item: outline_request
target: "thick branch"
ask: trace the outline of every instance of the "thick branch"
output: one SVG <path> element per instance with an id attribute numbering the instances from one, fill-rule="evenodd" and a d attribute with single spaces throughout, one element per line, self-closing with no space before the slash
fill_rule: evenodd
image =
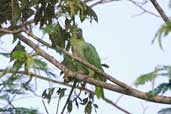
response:
<path id="1" fill-rule="evenodd" d="M 108 74 L 104 72 L 103 72 L 97 68 L 93 65 L 90 64 L 85 61 L 84 62 L 81 58 L 74 56 L 67 51 L 63 49 L 58 46 L 55 46 L 60 50 L 66 55 L 67 55 L 75 60 L 76 60 L 82 64 L 86 66 L 96 72 L 102 75 L 107 79 L 123 88 L 128 91 L 130 92 L 134 90 L 133 88 L 132 88 L 126 84 L 116 79 Z M 42 40 L 30 32 L 28 33 L 29 32 L 25 32 L 34 39 L 41 43 L 47 45 L 45 46 L 51 47 L 51 45 Z"/>
<path id="2" fill-rule="evenodd" d="M 169 104 L 171 103 L 171 97 L 163 96 L 156 96 L 152 98 L 147 94 L 149 93 L 145 93 L 138 90 L 134 89 L 130 92 L 128 91 L 124 91 L 126 90 L 121 88 L 121 87 L 108 83 L 107 83 L 97 80 L 94 79 L 89 76 L 82 74 L 80 74 L 76 72 L 72 72 L 72 71 L 68 69 L 53 57 L 51 56 L 43 50 L 39 48 L 36 44 L 22 35 L 20 34 L 17 35 L 19 39 L 31 47 L 41 56 L 47 60 L 61 70 L 68 73 L 69 76 L 74 77 L 79 80 L 84 81 L 88 83 L 102 87 L 109 90 L 121 93 L 127 95 L 132 96 L 145 100 L 158 103 Z"/>
<path id="3" fill-rule="evenodd" d="M 89 76 L 82 74 L 80 74 L 76 72 L 72 72 L 72 71 L 68 69 L 58 61 L 52 56 L 51 56 L 43 50 L 38 47 L 35 43 L 28 39 L 24 36 L 20 34 L 17 35 L 19 39 L 34 49 L 37 53 L 38 54 L 47 60 L 55 66 L 61 70 L 68 73 L 68 75 L 71 75 L 69 76 L 74 77 L 78 79 L 79 80 L 81 80 L 87 82 L 91 84 L 96 85 L 103 87 L 103 86 L 109 88 L 113 87 L 112 88 L 117 91 L 121 91 L 124 92 L 122 88 L 118 86 L 114 85 L 108 83 L 108 84 L 101 81 L 95 80 Z"/>

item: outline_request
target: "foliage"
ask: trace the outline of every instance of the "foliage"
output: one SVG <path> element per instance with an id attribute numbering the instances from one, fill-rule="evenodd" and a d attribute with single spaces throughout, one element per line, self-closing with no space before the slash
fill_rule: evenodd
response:
<path id="1" fill-rule="evenodd" d="M 168 22 L 168 24 L 163 24 L 156 33 L 155 36 L 155 37 L 152 41 L 153 44 L 157 38 L 158 40 L 158 42 L 161 49 L 163 49 L 162 40 L 162 38 L 168 35 L 171 31 L 171 26 Z"/>
<path id="2" fill-rule="evenodd" d="M 75 62 L 69 56 L 63 55 L 61 51 L 58 47 L 65 49 L 69 51 L 71 47 L 70 44 L 70 39 L 72 35 L 73 30 L 79 26 L 77 24 L 78 18 L 81 23 L 88 19 L 91 23 L 94 19 L 94 21 L 98 22 L 97 16 L 93 9 L 88 5 L 86 0 L 26 0 L 0 0 L 0 28 L 4 28 L 8 27 L 11 30 L 17 30 L 21 28 L 32 31 L 33 26 L 39 26 L 43 33 L 48 35 L 50 41 L 52 45 L 47 47 L 55 50 L 58 54 L 62 55 L 64 59 L 60 62 L 68 68 L 75 71 Z M 24 95 L 26 91 L 34 93 L 33 86 L 31 86 L 34 78 L 32 73 L 36 73 L 34 75 L 38 75 L 43 73 L 50 77 L 56 78 L 57 75 L 50 69 L 48 63 L 41 58 L 38 54 L 33 51 L 30 52 L 28 48 L 26 48 L 25 44 L 18 40 L 17 35 L 20 31 L 13 34 L 13 40 L 12 44 L 14 47 L 10 53 L 0 52 L 0 54 L 9 59 L 9 63 L 12 66 L 7 67 L 0 75 L 4 79 L 1 84 L 2 88 L 0 91 L 2 92 L 1 99 L 6 100 L 9 104 L 14 100 L 10 100 L 16 95 Z M 73 108 L 73 102 L 75 102 L 76 106 L 83 105 L 85 106 L 85 113 L 90 114 L 93 106 L 94 106 L 96 110 L 97 106 L 93 102 L 93 98 L 91 95 L 87 97 L 87 101 L 83 100 L 78 96 L 76 97 L 67 104 L 67 108 L 68 112 L 71 112 Z M 42 94 L 42 98 L 47 99 L 48 103 L 51 103 L 52 97 L 58 95 L 59 97 L 59 101 L 64 97 L 66 88 L 64 88 L 51 87 L 44 90 Z M 33 114 L 37 112 L 30 109 L 22 108 L 18 107 L 13 109 L 10 107 L 1 111 L 11 111 L 19 113 L 28 113 Z M 61 77 L 62 75 L 65 83 L 72 83 L 73 79 L 69 79 L 67 72 L 61 72 Z M 77 87 L 82 87 L 86 85 L 81 83 L 77 85 Z M 0 32 L 0 37 L 7 34 Z M 65 21 L 61 22 L 61 19 Z"/>
<path id="3" fill-rule="evenodd" d="M 170 114 L 171 112 L 171 108 L 166 108 L 162 109 L 159 111 L 158 110 L 158 114 Z"/>
<path id="4" fill-rule="evenodd" d="M 160 76 L 159 80 L 160 78 L 160 81 L 162 77 L 166 77 L 168 78 L 168 82 L 160 82 L 156 88 L 154 88 L 148 92 L 150 97 L 152 98 L 157 95 L 166 93 L 166 92 L 171 90 L 171 66 L 169 65 L 162 65 L 164 66 L 156 67 L 154 71 L 151 72 L 140 76 L 136 79 L 135 84 L 136 85 L 143 85 L 147 82 L 151 81 L 154 85 L 154 81 Z M 169 22 L 167 23 L 162 25 L 156 33 L 154 39 L 152 41 L 153 44 L 156 40 L 158 40 L 159 46 L 163 51 L 162 38 L 168 36 L 171 31 L 171 26 Z M 165 108 L 158 111 L 158 114 L 169 114 L 171 111 L 171 109 L 169 108 Z"/>
<path id="5" fill-rule="evenodd" d="M 161 80 L 157 87 L 154 88 L 154 86 L 152 90 L 149 90 L 148 94 L 150 98 L 152 98 L 156 96 L 157 95 L 162 95 L 167 92 L 170 91 L 171 91 L 171 66 L 164 65 L 162 66 L 155 67 L 154 71 L 151 72 L 140 76 L 136 79 L 135 84 L 135 85 L 139 86 L 137 85 L 143 85 L 147 82 L 152 82 L 154 85 L 155 80 L 159 79 L 160 81 L 162 77 L 163 78 L 167 78 L 168 80 L 168 82 L 162 82 Z M 169 114 L 171 110 L 169 109 L 171 108 L 163 108 L 165 109 L 161 109 L 158 113 L 159 114 Z"/>
<path id="6" fill-rule="evenodd" d="M 149 72 L 151 73 L 144 74 L 140 76 L 136 79 L 135 84 L 135 85 L 139 86 L 137 85 L 142 85 L 149 81 L 153 81 L 156 77 L 156 73 L 154 72 Z"/>
<path id="7" fill-rule="evenodd" d="M 45 27 L 43 29 L 44 32 L 49 34 L 49 37 L 52 43 L 52 47 L 58 52 L 61 54 L 61 51 L 55 46 L 58 46 L 62 48 L 65 48 L 65 44 L 69 41 L 69 33 L 64 30 L 66 29 L 63 29 L 59 23 L 57 24 L 55 24 L 51 25 L 53 24 L 48 25 Z"/>
<path id="8" fill-rule="evenodd" d="M 10 114 L 8 113 L 13 114 L 38 114 L 38 111 L 35 109 L 30 109 L 19 107 L 15 108 L 6 108 L 8 109 L 4 108 L 0 108 L 0 112 L 2 112 L 4 114 Z"/>
<path id="9" fill-rule="evenodd" d="M 152 90 L 151 90 L 148 92 L 154 95 L 157 95 L 161 93 L 162 94 L 163 94 L 167 91 L 171 89 L 170 86 L 171 88 L 171 79 L 170 81 L 171 77 L 171 66 L 169 66 L 163 65 L 165 66 L 161 66 L 155 67 L 154 71 L 151 72 L 140 76 L 136 79 L 135 84 L 135 85 L 139 86 L 137 85 L 143 85 L 147 82 L 151 82 L 155 83 L 154 82 L 160 75 L 160 79 L 159 77 L 160 81 L 162 77 L 164 78 L 168 78 L 169 81 L 167 83 L 165 82 L 161 82 L 157 87 Z"/>
<path id="10" fill-rule="evenodd" d="M 149 92 L 150 94 L 154 96 L 159 94 L 161 94 L 159 93 L 164 94 L 166 91 L 171 90 L 171 85 L 170 81 L 167 83 L 162 83 L 158 85 L 159 86 L 155 88 Z"/>
<path id="11" fill-rule="evenodd" d="M 13 37 L 13 41 L 12 43 L 13 49 L 8 52 L 0 52 L 0 54 L 9 59 L 9 66 L 5 70 L 1 71 L 0 78 L 0 100 L 4 100 L 9 107 L 0 107 L 0 112 L 4 113 L 31 114 L 36 114 L 39 112 L 34 109 L 29 109 L 22 107 L 14 107 L 12 103 L 16 97 L 16 96 L 23 95 L 27 93 L 33 93 L 37 90 L 32 89 L 37 85 L 32 83 L 37 75 L 44 74 L 50 79 L 53 77 L 57 80 L 57 75 L 55 71 L 49 68 L 49 63 L 39 56 L 39 53 L 35 52 L 36 47 L 31 51 L 26 45 L 17 38 L 17 34 L 27 31 L 28 33 L 33 31 L 35 26 L 39 27 L 48 37 L 51 44 L 51 46 L 43 44 L 50 53 L 49 49 L 50 50 L 55 50 L 63 59 L 60 63 L 64 65 L 69 69 L 73 71 L 77 71 L 76 66 L 77 62 L 62 53 L 61 48 L 62 48 L 70 52 L 71 48 L 70 40 L 74 34 L 75 30 L 79 28 L 77 23 L 87 20 L 91 22 L 93 21 L 98 22 L 98 18 L 94 10 L 88 4 L 89 0 L 0 0 L 0 29 L 7 29 L 11 31 L 16 31 L 18 32 L 11 33 Z M 142 75 L 137 78 L 135 82 L 137 86 L 145 84 L 147 82 L 153 82 L 159 78 L 165 77 L 169 80 L 166 82 L 162 82 L 157 86 L 151 90 L 149 90 L 149 95 L 155 96 L 156 95 L 165 93 L 171 89 L 171 66 L 170 65 L 166 66 L 157 67 L 152 71 L 148 73 Z M 83 91 L 80 90 L 80 94 L 74 94 L 73 96 L 67 104 L 67 110 L 70 114 L 74 107 L 84 106 L 84 110 L 85 114 L 91 114 L 94 108 L 95 112 L 99 105 L 95 104 L 94 97 L 91 93 L 82 95 Z M 46 99 L 49 104 L 54 96 L 58 96 L 59 102 L 66 94 L 68 89 L 57 86 L 52 87 L 48 87 L 43 91 L 42 96 L 43 99 Z M 163 36 L 167 36 L 170 32 L 171 28 L 170 24 L 166 23 L 167 24 L 163 24 L 157 32 L 154 39 L 153 38 L 152 44 L 157 38 L 160 48 L 163 49 L 162 40 Z M 60 75 L 61 75 L 63 79 L 65 84 L 72 84 L 74 79 L 69 77 L 68 73 L 61 71 Z M 170 108 L 159 110 L 159 114 L 165 114 L 170 113 Z M 85 82 L 81 82 L 77 84 L 76 88 L 85 88 Z M 9 34 L 4 32 L 0 31 L 0 39 L 4 35 Z M 39 40 L 37 46 L 41 46 Z M 82 67 L 80 64 L 80 68 Z"/>

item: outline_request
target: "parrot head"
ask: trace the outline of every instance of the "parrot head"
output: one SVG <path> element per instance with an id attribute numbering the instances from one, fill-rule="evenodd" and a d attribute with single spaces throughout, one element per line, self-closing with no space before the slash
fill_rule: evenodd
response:
<path id="1" fill-rule="evenodd" d="M 82 29 L 78 28 L 76 28 L 73 33 L 76 37 L 78 39 L 80 39 L 82 36 Z"/>
<path id="2" fill-rule="evenodd" d="M 72 34 L 73 37 L 79 39 L 83 36 L 82 31 L 82 29 L 80 28 L 74 28 Z"/>
<path id="3" fill-rule="evenodd" d="M 82 29 L 80 28 L 74 28 L 72 33 L 71 42 L 75 42 L 84 41 L 83 34 L 82 33 Z"/>

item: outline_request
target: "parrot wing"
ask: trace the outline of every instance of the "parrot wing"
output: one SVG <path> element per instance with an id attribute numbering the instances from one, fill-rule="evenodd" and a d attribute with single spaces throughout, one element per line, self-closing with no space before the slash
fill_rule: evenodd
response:
<path id="1" fill-rule="evenodd" d="M 83 50 L 84 54 L 84 58 L 85 58 L 87 62 L 95 66 L 100 70 L 103 71 L 100 58 L 95 48 L 92 44 L 86 42 L 85 44 L 84 42 L 84 46 Z M 100 74 L 100 77 L 98 73 L 97 76 L 95 76 L 98 80 L 105 81 L 105 78 L 102 76 Z"/>
<path id="2" fill-rule="evenodd" d="M 103 70 L 101 64 L 99 56 L 95 48 L 92 44 L 88 43 L 85 43 L 84 46 L 83 50 L 84 52 L 84 56 L 88 63 L 89 63 L 97 67 L 98 69 Z"/>
<path id="3" fill-rule="evenodd" d="M 88 43 L 86 43 L 85 41 L 83 50 L 84 54 L 84 57 L 88 63 L 89 63 L 95 66 L 102 71 L 103 71 L 100 59 L 98 54 L 95 48 L 92 44 Z M 102 87 L 97 87 L 97 85 L 95 91 L 97 98 L 104 98 L 104 92 Z M 105 81 L 107 80 L 101 75 L 96 73 L 94 73 L 89 75 L 93 75 L 94 78 L 98 80 Z"/>

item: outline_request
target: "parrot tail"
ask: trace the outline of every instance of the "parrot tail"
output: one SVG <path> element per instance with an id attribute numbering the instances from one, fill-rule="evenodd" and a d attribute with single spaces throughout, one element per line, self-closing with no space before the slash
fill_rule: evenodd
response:
<path id="1" fill-rule="evenodd" d="M 98 99 L 102 98 L 103 100 L 104 96 L 104 92 L 102 87 L 96 87 L 95 92 L 96 95 Z"/>

